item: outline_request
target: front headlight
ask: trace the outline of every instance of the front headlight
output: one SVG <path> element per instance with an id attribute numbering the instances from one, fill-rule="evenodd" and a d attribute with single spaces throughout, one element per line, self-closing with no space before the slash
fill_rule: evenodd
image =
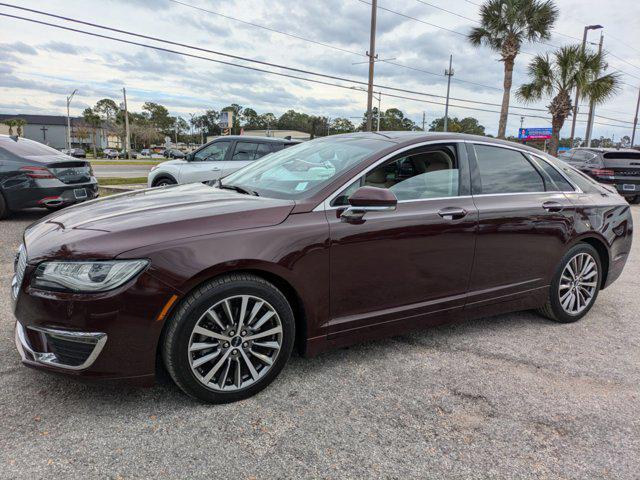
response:
<path id="1" fill-rule="evenodd" d="M 31 284 L 34 288 L 58 291 L 87 292 L 101 292 L 111 290 L 120 286 L 142 271 L 148 264 L 148 260 L 111 260 L 109 261 L 82 261 L 64 262 L 56 261 L 43 263 L 38 266 L 34 274 Z"/>

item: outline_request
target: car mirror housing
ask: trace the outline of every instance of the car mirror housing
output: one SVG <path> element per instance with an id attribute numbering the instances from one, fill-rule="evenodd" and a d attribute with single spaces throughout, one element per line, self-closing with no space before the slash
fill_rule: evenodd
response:
<path id="1" fill-rule="evenodd" d="M 397 198 L 394 193 L 387 189 L 368 186 L 364 186 L 355 191 L 348 199 L 349 206 L 341 215 L 342 220 L 348 222 L 360 222 L 367 212 L 373 212 L 394 211 L 397 206 Z"/>
<path id="2" fill-rule="evenodd" d="M 193 161 L 194 157 L 194 155 L 193 153 L 189 153 L 185 155 L 184 159 L 188 162 Z"/>

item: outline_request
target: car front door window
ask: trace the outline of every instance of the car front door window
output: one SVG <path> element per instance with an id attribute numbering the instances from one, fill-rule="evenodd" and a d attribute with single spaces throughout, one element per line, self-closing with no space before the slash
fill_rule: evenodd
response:
<path id="1" fill-rule="evenodd" d="M 231 142 L 227 141 L 221 141 L 219 142 L 215 142 L 203 148 L 194 154 L 194 161 L 221 161 L 225 159 L 226 153 L 229 147 Z"/>

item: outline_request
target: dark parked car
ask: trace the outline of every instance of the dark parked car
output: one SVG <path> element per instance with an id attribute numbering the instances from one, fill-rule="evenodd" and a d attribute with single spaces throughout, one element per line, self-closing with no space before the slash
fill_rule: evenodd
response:
<path id="1" fill-rule="evenodd" d="M 284 367 L 295 345 L 309 357 L 328 349 L 458 320 L 533 308 L 557 322 L 574 322 L 589 312 L 601 290 L 619 278 L 630 251 L 633 231 L 630 207 L 612 188 L 604 187 L 564 163 L 528 147 L 488 138 L 463 135 L 386 132 L 340 135 L 322 138 L 276 152 L 220 180 L 215 188 L 199 183 L 150 189 L 98 200 L 53 215 L 27 228 L 17 258 L 13 291 L 17 347 L 25 363 L 36 368 L 94 379 L 125 379 L 146 384 L 153 381 L 158 357 L 178 385 L 190 395 L 209 402 L 228 402 L 251 396 L 268 385 Z M 385 382 L 382 372 L 373 382 Z"/>
<path id="2" fill-rule="evenodd" d="M 71 148 L 69 151 L 69 155 L 76 158 L 86 158 L 86 152 L 84 149 L 80 148 Z"/>
<path id="3" fill-rule="evenodd" d="M 34 207 L 43 207 L 55 209 L 94 198 L 98 195 L 98 187 L 89 162 L 78 160 L 40 143 L 22 138 L 0 135 L 0 218 L 7 216 L 11 211 Z"/>
<path id="4" fill-rule="evenodd" d="M 640 203 L 640 151 L 629 149 L 599 148 L 574 148 L 560 155 L 558 157 L 601 183 L 610 184 L 631 203 Z"/>
<path id="5" fill-rule="evenodd" d="M 165 149 L 164 154 L 165 158 L 174 159 L 180 159 L 185 158 L 186 154 L 183 152 L 177 149 Z"/>

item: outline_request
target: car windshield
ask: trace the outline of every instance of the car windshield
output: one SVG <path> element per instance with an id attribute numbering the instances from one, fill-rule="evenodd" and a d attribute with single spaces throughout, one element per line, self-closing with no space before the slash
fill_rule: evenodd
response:
<path id="1" fill-rule="evenodd" d="M 60 152 L 46 145 L 30 140 L 20 138 L 16 141 L 12 139 L 7 139 L 0 142 L 0 147 L 5 149 L 11 153 L 18 156 L 43 156 L 60 155 Z"/>
<path id="2" fill-rule="evenodd" d="M 327 137 L 307 142 L 273 153 L 222 179 L 222 184 L 240 187 L 245 190 L 255 192 L 262 196 L 290 199 L 303 198 L 319 190 L 341 173 L 352 167 L 364 158 L 393 144 L 385 139 L 346 137 Z"/>

